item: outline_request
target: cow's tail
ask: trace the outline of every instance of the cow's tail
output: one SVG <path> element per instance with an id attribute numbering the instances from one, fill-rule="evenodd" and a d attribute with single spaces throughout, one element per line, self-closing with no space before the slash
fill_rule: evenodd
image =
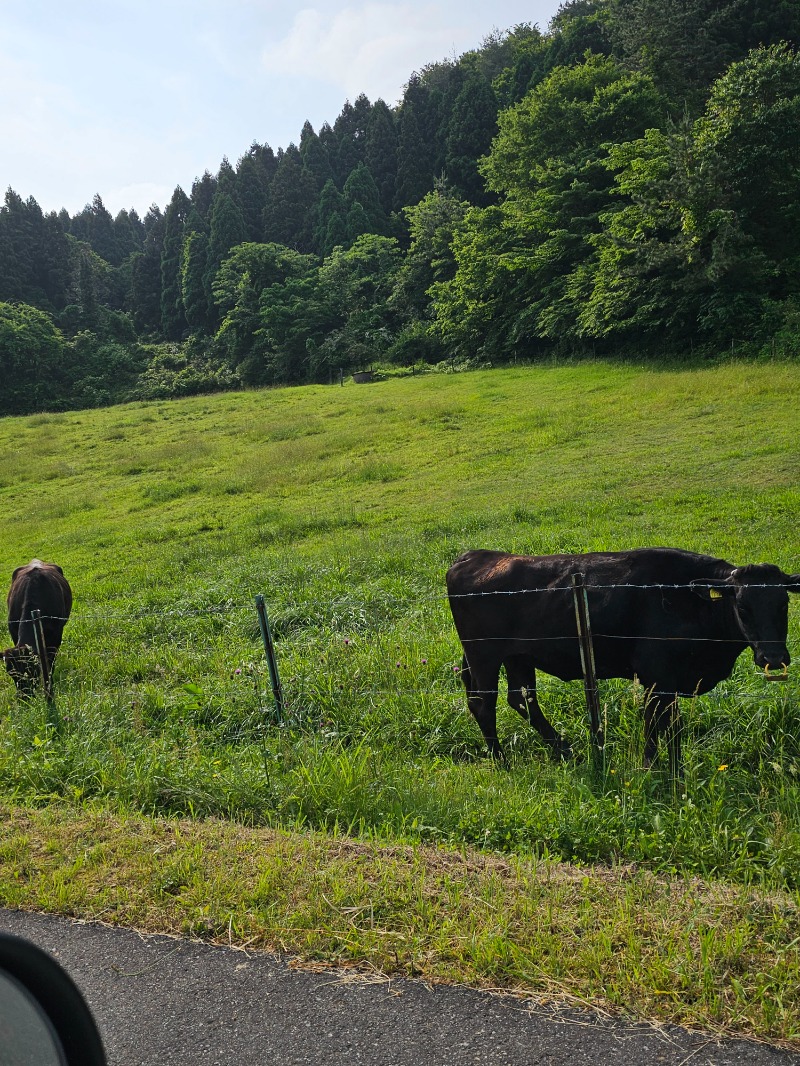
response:
<path id="1" fill-rule="evenodd" d="M 33 611 L 35 608 L 35 600 L 33 607 L 27 594 L 23 600 L 19 613 L 18 622 L 18 637 L 16 641 L 17 645 L 25 645 L 33 649 L 35 648 L 34 624 L 33 619 Z"/>

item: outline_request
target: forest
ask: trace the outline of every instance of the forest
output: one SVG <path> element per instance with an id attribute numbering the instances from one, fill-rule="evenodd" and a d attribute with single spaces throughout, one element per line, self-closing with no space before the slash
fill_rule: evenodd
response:
<path id="1" fill-rule="evenodd" d="M 35 199 L 8 188 L 0 217 L 0 415 L 76 408 L 237 388 L 333 381 L 367 367 L 393 373 L 598 355 L 646 360 L 797 357 L 800 340 L 800 4 L 786 0 L 567 0 L 545 30 L 526 24 L 487 36 L 480 48 L 411 73 L 397 107 L 360 95 L 317 131 L 306 121 L 296 143 L 280 149 L 254 142 L 237 161 L 197 177 L 188 192 L 177 186 L 167 206 L 109 214 L 99 193 L 77 214 L 43 212 Z"/>

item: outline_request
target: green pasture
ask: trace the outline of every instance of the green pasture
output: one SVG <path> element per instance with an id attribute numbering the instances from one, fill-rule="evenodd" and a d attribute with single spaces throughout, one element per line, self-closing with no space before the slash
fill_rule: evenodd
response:
<path id="1" fill-rule="evenodd" d="M 769 561 L 800 572 L 800 366 L 776 363 L 672 370 L 590 363 L 393 379 L 378 383 L 238 393 L 0 421 L 0 576 L 35 556 L 62 564 L 76 599 L 56 669 L 57 707 L 15 701 L 12 684 L 0 677 L 0 799 L 11 809 L 58 805 L 135 817 L 217 817 L 255 826 L 419 847 L 430 844 L 508 853 L 520 861 L 641 866 L 657 876 L 702 877 L 774 894 L 794 908 L 800 875 L 800 596 L 790 607 L 790 647 L 797 664 L 786 684 L 767 684 L 745 652 L 731 677 L 709 695 L 684 704 L 686 777 L 676 789 L 663 766 L 642 771 L 641 692 L 625 681 L 601 683 L 608 742 L 602 767 L 591 769 L 582 686 L 541 678 L 542 707 L 577 751 L 574 764 L 554 764 L 536 735 L 504 704 L 498 720 L 511 765 L 503 771 L 484 758 L 481 735 L 468 714 L 457 671 L 461 653 L 444 594 L 444 572 L 460 551 L 477 546 L 540 554 L 667 544 L 722 556 L 736 563 Z M 276 723 L 253 599 L 265 594 L 287 701 L 286 721 Z M 792 1040 L 800 1033 L 800 1005 L 795 978 L 777 1017 L 749 1023 L 755 1032 Z M 2 877 L 0 898 L 26 904 Z M 737 1025 L 715 1007 L 704 1021 Z M 778 942 L 797 956 L 796 931 Z M 36 897 L 36 904 L 59 908 L 56 897 Z"/>

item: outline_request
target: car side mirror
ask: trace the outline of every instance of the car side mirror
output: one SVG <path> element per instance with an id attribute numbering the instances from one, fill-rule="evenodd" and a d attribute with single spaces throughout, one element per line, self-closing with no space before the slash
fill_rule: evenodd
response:
<path id="1" fill-rule="evenodd" d="M 59 964 L 47 953 L 28 940 L 0 932 L 0 1061 L 26 1066 L 106 1066 L 106 1057 L 98 1030 L 91 1012 L 77 986 Z"/>

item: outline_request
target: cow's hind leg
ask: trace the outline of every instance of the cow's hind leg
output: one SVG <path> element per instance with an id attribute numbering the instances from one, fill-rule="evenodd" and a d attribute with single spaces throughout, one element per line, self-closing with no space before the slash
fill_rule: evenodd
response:
<path id="1" fill-rule="evenodd" d="M 551 749 L 555 758 L 569 758 L 572 754 L 570 746 L 564 738 L 557 732 L 541 710 L 536 693 L 536 672 L 526 656 L 507 657 L 504 663 L 508 685 L 508 703 L 514 709 L 536 729 Z"/>
<path id="2" fill-rule="evenodd" d="M 500 663 L 496 662 L 487 662 L 473 655 L 473 662 L 469 663 L 465 654 L 462 662 L 461 677 L 466 689 L 469 709 L 480 728 L 491 756 L 504 761 L 505 757 L 497 735 L 496 709 Z"/>

